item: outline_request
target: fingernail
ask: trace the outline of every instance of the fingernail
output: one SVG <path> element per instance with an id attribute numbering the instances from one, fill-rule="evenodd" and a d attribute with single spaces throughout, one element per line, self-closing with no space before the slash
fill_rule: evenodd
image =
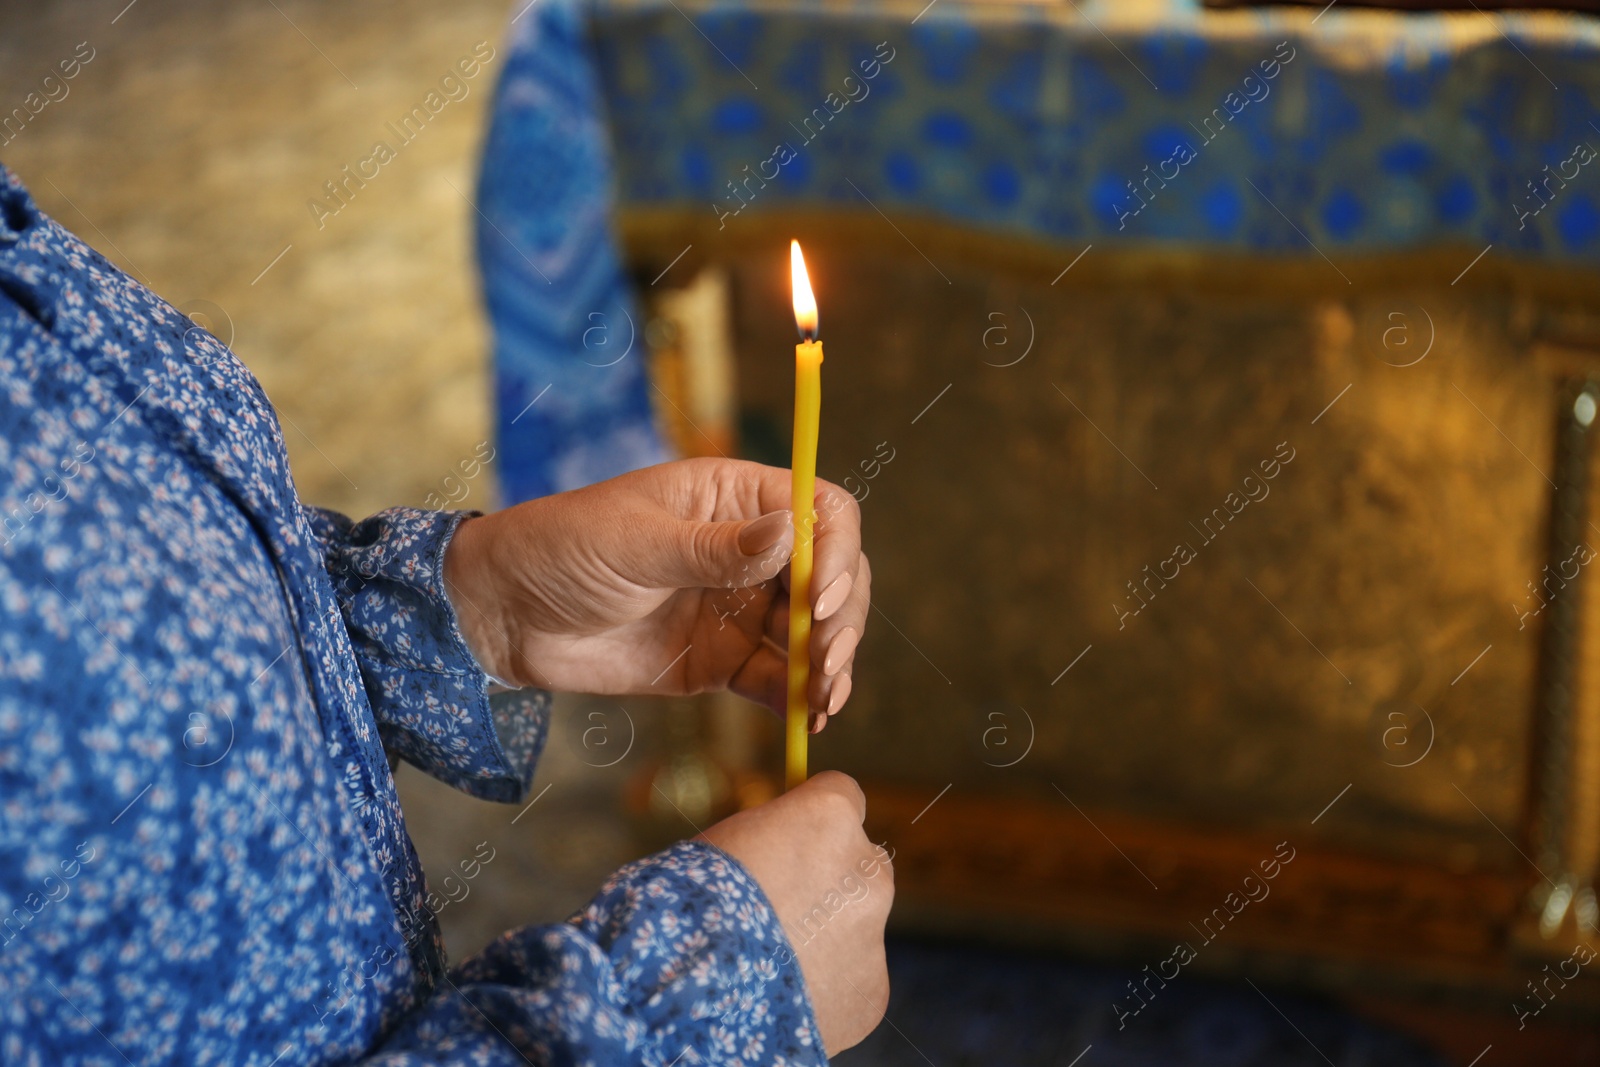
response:
<path id="1" fill-rule="evenodd" d="M 826 715 L 816 715 L 813 719 L 809 732 L 814 735 L 820 733 L 827 721 Z"/>
<path id="2" fill-rule="evenodd" d="M 823 673 L 830 676 L 836 674 L 853 653 L 857 646 L 860 636 L 859 632 L 853 627 L 846 627 L 837 634 L 830 644 L 824 658 Z"/>
<path id="3" fill-rule="evenodd" d="M 779 541 L 792 524 L 792 513 L 787 510 L 767 514 L 749 522 L 739 531 L 737 541 L 740 551 L 747 556 L 757 555 L 769 549 Z"/>
<path id="4" fill-rule="evenodd" d="M 827 715 L 832 716 L 840 710 L 850 694 L 852 687 L 851 675 L 845 674 L 838 677 L 835 681 L 831 691 L 827 709 Z"/>
<path id="5" fill-rule="evenodd" d="M 813 615 L 816 620 L 820 621 L 829 617 L 842 606 L 851 591 L 852 583 L 849 574 L 842 574 L 826 587 L 817 598 L 814 607 Z"/>

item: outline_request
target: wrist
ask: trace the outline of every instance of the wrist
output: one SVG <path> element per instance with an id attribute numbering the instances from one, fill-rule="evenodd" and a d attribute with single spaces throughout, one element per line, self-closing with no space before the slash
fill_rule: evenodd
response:
<path id="1" fill-rule="evenodd" d="M 445 549 L 443 564 L 446 594 L 455 613 L 458 630 L 468 650 L 482 671 L 500 686 L 515 687 L 520 683 L 512 667 L 514 659 L 506 625 L 494 593 L 495 584 L 491 579 L 493 567 L 490 557 L 491 529 L 485 516 L 470 516 L 459 523 Z"/>

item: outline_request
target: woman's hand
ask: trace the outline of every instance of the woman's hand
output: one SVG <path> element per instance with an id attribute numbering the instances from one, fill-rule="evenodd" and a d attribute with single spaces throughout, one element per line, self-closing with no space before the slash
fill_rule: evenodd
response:
<path id="1" fill-rule="evenodd" d="M 786 704 L 789 557 L 793 544 L 789 471 L 743 461 L 700 459 L 663 464 L 464 522 L 445 552 L 445 581 L 469 645 L 486 672 L 514 684 L 601 694 L 691 694 L 725 687 L 779 712 Z M 869 612 L 870 567 L 861 549 L 858 503 L 839 486 L 817 479 L 810 701 L 814 732 L 849 698 L 854 655 Z"/>
<path id="2" fill-rule="evenodd" d="M 873 846 L 862 829 L 866 808 L 865 796 L 852 778 L 835 771 L 823 771 L 769 802 L 738 813 L 708 828 L 700 837 L 740 862 L 765 891 L 794 949 L 819 1026 L 826 1054 L 830 1057 L 864 1039 L 882 1020 L 890 995 L 883 934 L 894 896 L 893 858 L 882 848 Z M 779 967 L 790 963 L 779 957 Z"/>

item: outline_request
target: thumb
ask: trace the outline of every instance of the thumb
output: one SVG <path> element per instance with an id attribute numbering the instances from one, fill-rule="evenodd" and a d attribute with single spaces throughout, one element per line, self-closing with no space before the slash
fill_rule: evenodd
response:
<path id="1" fill-rule="evenodd" d="M 716 522 L 677 520 L 663 524 L 657 537 L 645 537 L 641 553 L 654 558 L 640 560 L 647 581 L 660 587 L 683 588 L 742 588 L 762 583 L 776 576 L 788 561 L 793 545 L 793 512 L 785 510 L 765 514 L 754 519 Z"/>

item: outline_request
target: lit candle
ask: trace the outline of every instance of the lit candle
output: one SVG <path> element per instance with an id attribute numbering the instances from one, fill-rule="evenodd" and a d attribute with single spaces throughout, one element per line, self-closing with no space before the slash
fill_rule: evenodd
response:
<path id="1" fill-rule="evenodd" d="M 811 592 L 813 565 L 813 531 L 815 523 L 815 479 L 821 392 L 820 369 L 824 351 L 818 339 L 818 311 L 798 241 L 791 241 L 791 264 L 794 316 L 802 341 L 795 347 L 796 375 L 792 462 L 792 506 L 795 536 L 791 562 L 788 695 L 787 706 L 786 787 L 792 789 L 807 778 L 809 647 L 812 622 Z"/>

